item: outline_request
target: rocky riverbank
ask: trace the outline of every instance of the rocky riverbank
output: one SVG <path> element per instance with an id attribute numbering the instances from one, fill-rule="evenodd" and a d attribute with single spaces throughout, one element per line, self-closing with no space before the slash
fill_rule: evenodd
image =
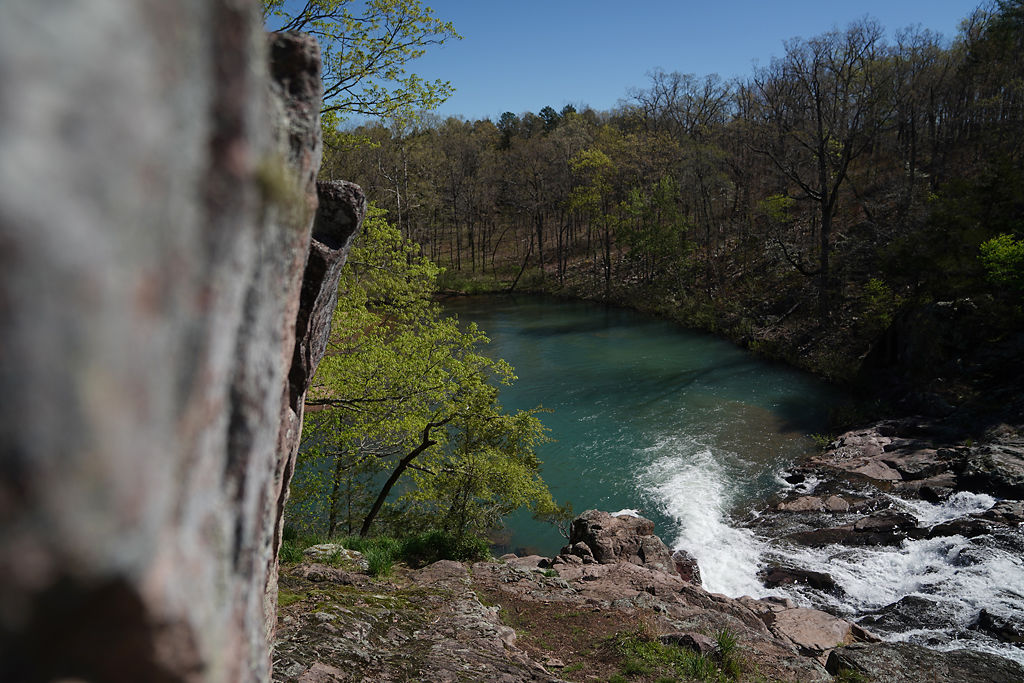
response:
<path id="1" fill-rule="evenodd" d="M 1006 426 L 993 430 L 983 442 L 973 442 L 947 423 L 920 418 L 883 421 L 839 436 L 822 452 L 784 473 L 786 488 L 744 524 L 766 543 L 761 556 L 770 562 L 759 575 L 764 585 L 802 602 L 849 618 L 889 639 L 903 640 L 944 649 L 966 646 L 1024 659 L 1019 647 L 1024 640 L 1024 502 L 1024 441 L 1016 430 Z"/>
<path id="2" fill-rule="evenodd" d="M 617 675 L 641 682 L 667 679 L 825 681 L 857 672 L 863 680 L 937 681 L 960 680 L 1016 681 L 1024 679 L 1024 667 L 992 655 L 967 651 L 937 652 L 909 644 L 885 643 L 863 627 L 820 610 L 801 607 L 786 598 L 730 598 L 701 589 L 692 558 L 671 552 L 653 533 L 653 523 L 641 517 L 587 511 L 573 522 L 569 543 L 556 558 L 504 556 L 496 561 L 463 564 L 444 560 L 420 569 L 399 568 L 389 580 L 371 579 L 355 559 L 335 567 L 312 561 L 282 570 L 278 634 L 274 658 L 274 680 L 307 683 L 326 681 L 573 681 L 608 680 Z M 683 661 L 706 667 L 702 676 L 682 672 Z"/>

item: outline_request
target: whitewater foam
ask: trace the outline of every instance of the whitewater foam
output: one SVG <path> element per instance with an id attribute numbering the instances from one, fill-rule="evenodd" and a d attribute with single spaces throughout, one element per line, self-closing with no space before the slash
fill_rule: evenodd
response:
<path id="1" fill-rule="evenodd" d="M 996 499 L 989 495 L 963 491 L 950 496 L 947 500 L 937 504 L 930 503 L 922 500 L 904 500 L 894 496 L 888 496 L 893 502 L 895 506 L 911 514 L 918 520 L 918 524 L 923 527 L 930 527 L 970 515 L 986 511 L 995 505 Z"/>
<path id="2" fill-rule="evenodd" d="M 672 547 L 685 549 L 696 558 L 701 569 L 703 585 L 707 590 L 732 596 L 748 595 L 760 597 L 768 593 L 756 578 L 762 543 L 749 530 L 731 527 L 727 516 L 736 495 L 720 454 L 716 456 L 709 448 L 691 440 L 670 437 L 663 439 L 649 449 L 656 458 L 641 474 L 641 481 L 646 493 L 661 510 L 679 524 L 679 533 Z"/>
<path id="3" fill-rule="evenodd" d="M 877 612 L 910 595 L 936 601 L 946 618 L 934 628 L 908 628 L 900 632 L 883 632 L 889 640 L 917 642 L 944 650 L 968 646 L 1024 662 L 1024 650 L 1000 642 L 972 628 L 982 608 L 1024 615 L 1024 559 L 1017 553 L 958 536 L 906 541 L 896 547 L 851 547 L 839 545 L 814 548 L 758 538 L 750 529 L 732 527 L 729 512 L 734 509 L 745 472 L 737 455 L 709 447 L 693 437 L 664 437 L 646 451 L 651 463 L 639 475 L 639 482 L 649 500 L 679 525 L 674 547 L 686 549 L 698 560 L 705 589 L 730 596 L 785 596 L 804 606 L 813 607 L 853 619 Z M 989 510 L 997 501 L 991 495 L 961 492 L 938 504 L 892 497 L 893 505 L 912 514 L 924 528 Z M 759 568 L 776 563 L 830 574 L 842 591 L 830 594 L 798 584 L 767 590 L 757 578 Z M 812 490 L 818 481 L 807 481 L 786 488 Z"/>

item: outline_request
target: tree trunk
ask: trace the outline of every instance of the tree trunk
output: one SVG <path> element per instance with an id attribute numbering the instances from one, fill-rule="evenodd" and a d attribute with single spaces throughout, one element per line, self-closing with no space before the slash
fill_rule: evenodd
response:
<path id="1" fill-rule="evenodd" d="M 397 481 L 413 461 L 427 449 L 438 442 L 430 438 L 430 431 L 435 428 L 446 424 L 451 418 L 438 422 L 428 423 L 423 430 L 421 443 L 400 460 L 398 464 L 386 482 L 365 519 L 359 533 L 360 537 L 366 537 L 370 527 Z"/>

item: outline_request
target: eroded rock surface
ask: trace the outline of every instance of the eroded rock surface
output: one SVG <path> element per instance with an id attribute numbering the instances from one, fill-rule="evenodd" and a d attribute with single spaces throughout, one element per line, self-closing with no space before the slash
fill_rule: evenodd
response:
<path id="1" fill-rule="evenodd" d="M 1016 683 L 1024 679 L 1024 667 L 1012 661 L 990 654 L 965 650 L 942 652 L 907 643 L 878 643 L 874 644 L 855 644 L 831 652 L 826 665 L 829 672 L 839 674 L 845 670 L 855 672 L 870 681 L 897 681 L 909 683 L 932 683 L 936 681 L 984 681 L 988 683 Z"/>
<path id="2" fill-rule="evenodd" d="M 622 562 L 627 562 L 671 573 L 675 572 L 675 561 L 670 550 L 654 533 L 654 522 L 634 514 L 614 514 L 596 510 L 588 510 L 574 520 L 570 528 L 569 545 L 563 549 L 562 555 L 572 555 L 604 564 Z"/>
<path id="3" fill-rule="evenodd" d="M 281 444 L 297 438 L 298 422 L 281 420 L 296 343 L 299 298 L 317 200 L 314 181 L 320 161 L 318 51 L 308 37 L 274 36 L 275 82 L 266 67 L 267 45 L 257 4 L 230 0 L 109 0 L 105 2 L 12 0 L 3 4 L 0 32 L 0 273 L 0 459 L 0 680 L 259 681 L 269 677 L 267 635 L 273 627 L 278 513 L 291 472 Z"/>
<path id="4" fill-rule="evenodd" d="M 593 542 L 602 561 L 583 562 L 580 554 L 563 555 L 579 562 L 553 562 L 547 558 L 506 555 L 497 561 L 462 564 L 445 560 L 416 571 L 401 569 L 390 582 L 354 577 L 352 571 L 305 564 L 288 570 L 282 582 L 282 608 L 275 659 L 276 681 L 351 680 L 482 680 L 525 681 L 606 679 L 618 671 L 610 643 L 623 634 L 641 630 L 653 639 L 715 658 L 717 635 L 726 630 L 737 638 L 746 670 L 779 681 L 829 681 L 821 662 L 832 647 L 875 638 L 850 622 L 779 599 L 733 599 L 708 592 L 680 577 L 673 566 L 661 568 L 637 561 L 650 538 L 656 539 L 651 520 L 587 511 L 576 520 L 579 536 Z"/>
<path id="5" fill-rule="evenodd" d="M 282 583 L 282 604 L 274 679 L 281 682 L 438 680 L 559 681 L 607 680 L 621 671 L 613 644 L 626 635 L 641 633 L 653 641 L 699 653 L 715 663 L 719 650 L 717 636 L 725 630 L 736 638 L 742 672 L 740 680 L 829 681 L 847 669 L 871 681 L 1024 681 L 1024 668 L 1008 659 L 964 650 L 941 652 L 903 643 L 884 643 L 863 627 L 822 611 L 799 606 L 784 598 L 730 598 L 708 592 L 680 577 L 674 570 L 666 571 L 635 562 L 638 552 L 623 552 L 617 561 L 583 561 L 575 542 L 569 545 L 577 562 L 507 555 L 498 560 L 467 565 L 446 560 L 415 571 L 400 567 L 389 580 L 372 579 L 354 566 L 297 565 L 286 570 Z M 630 518 L 620 525 L 590 510 L 577 520 L 597 546 L 613 547 L 595 540 L 607 532 L 621 548 L 636 548 L 654 531 L 648 520 Z M 902 600 L 898 609 L 915 613 L 935 611 L 928 600 Z M 998 618 L 988 618 L 987 628 L 1011 628 Z M 875 622 L 884 627 L 895 612 L 886 610 Z"/>

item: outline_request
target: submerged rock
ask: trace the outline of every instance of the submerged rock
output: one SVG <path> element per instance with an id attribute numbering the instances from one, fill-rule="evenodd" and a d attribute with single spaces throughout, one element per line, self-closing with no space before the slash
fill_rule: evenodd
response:
<path id="1" fill-rule="evenodd" d="M 1004 642 L 1015 643 L 1024 643 L 1024 616 L 998 607 L 993 607 L 980 610 L 977 627 Z"/>
<path id="2" fill-rule="evenodd" d="M 900 632 L 913 629 L 940 629 L 949 627 L 953 616 L 947 603 L 920 596 L 911 595 L 903 598 L 859 620 L 859 624 L 889 632 Z"/>
<path id="3" fill-rule="evenodd" d="M 782 586 L 796 584 L 803 584 L 819 590 L 835 593 L 842 593 L 842 589 L 829 574 L 803 569 L 775 565 L 758 571 L 758 577 L 766 588 L 775 588 Z"/>

